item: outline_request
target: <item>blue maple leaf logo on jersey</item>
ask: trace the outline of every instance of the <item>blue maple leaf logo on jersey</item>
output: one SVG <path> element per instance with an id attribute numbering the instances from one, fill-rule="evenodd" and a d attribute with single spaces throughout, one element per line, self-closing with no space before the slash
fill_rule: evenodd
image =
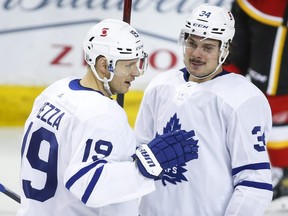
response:
<path id="1" fill-rule="evenodd" d="M 165 187 L 167 184 L 167 182 L 171 183 L 175 185 L 178 183 L 176 182 L 180 183 L 183 181 L 187 181 L 186 177 L 184 175 L 185 171 L 186 172 L 188 171 L 184 168 L 186 165 L 186 163 L 179 165 L 170 169 L 167 169 L 165 170 L 161 179 L 162 181 L 162 183 Z M 175 113 L 170 119 L 167 123 L 166 125 L 163 129 L 163 134 L 177 130 L 181 129 L 181 125 L 179 122 L 179 118 L 177 117 L 177 113 Z M 156 137 L 160 135 L 161 134 L 156 133 Z"/>
<path id="2" fill-rule="evenodd" d="M 167 123 L 165 127 L 163 129 L 163 134 L 167 133 L 181 129 L 181 124 L 179 124 L 179 119 L 177 117 L 177 113 L 175 113 L 170 119 Z M 160 135 L 160 133 L 159 135 L 157 131 L 156 136 L 156 137 Z"/>
<path id="3" fill-rule="evenodd" d="M 167 169 L 165 170 L 161 179 L 162 180 L 162 184 L 165 186 L 167 185 L 167 181 L 168 182 L 175 185 L 178 183 L 176 182 L 181 183 L 183 181 L 188 181 L 184 175 L 184 174 L 187 170 L 183 167 L 187 165 L 185 163 L 174 167 L 171 169 Z"/>

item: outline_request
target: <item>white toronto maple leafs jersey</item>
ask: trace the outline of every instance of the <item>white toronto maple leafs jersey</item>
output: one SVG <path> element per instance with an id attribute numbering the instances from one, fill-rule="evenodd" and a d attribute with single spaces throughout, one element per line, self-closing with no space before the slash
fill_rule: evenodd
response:
<path id="1" fill-rule="evenodd" d="M 173 168 L 166 170 L 162 179 L 156 182 L 156 190 L 141 199 L 140 212 L 141 216 L 226 216 L 261 216 L 271 201 L 272 195 L 270 164 L 265 144 L 272 126 L 270 107 L 264 95 L 252 84 L 246 78 L 236 74 L 223 71 L 216 77 L 209 81 L 201 83 L 189 82 L 186 68 L 179 70 L 172 70 L 159 75 L 152 80 L 147 87 L 140 107 L 135 126 L 136 137 L 139 144 L 146 143 L 159 134 L 178 129 L 191 130 L 195 132 L 194 140 L 198 140 L 198 158 Z"/>
<path id="2" fill-rule="evenodd" d="M 36 99 L 31 113 L 25 124 L 21 153 L 22 157 L 21 180 L 22 189 L 21 196 L 21 206 L 18 212 L 18 216 L 110 216 L 138 216 L 138 198 L 154 190 L 154 181 L 143 177 L 136 167 L 131 157 L 135 152 L 136 146 L 135 135 L 128 123 L 126 113 L 114 100 L 103 96 L 100 92 L 87 88 L 82 87 L 78 79 L 66 78 L 51 85 Z"/>

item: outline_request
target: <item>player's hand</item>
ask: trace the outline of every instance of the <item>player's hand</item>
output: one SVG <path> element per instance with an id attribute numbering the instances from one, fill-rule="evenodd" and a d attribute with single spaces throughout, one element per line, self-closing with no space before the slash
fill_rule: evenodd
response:
<path id="1" fill-rule="evenodd" d="M 140 172 L 146 177 L 155 179 L 159 178 L 164 169 L 171 168 L 175 166 L 189 161 L 198 158 L 198 141 L 194 140 L 193 138 L 195 135 L 194 131 L 177 130 L 175 131 L 158 136 L 154 139 L 147 145 L 141 145 L 136 151 L 134 158 L 136 158 L 136 162 Z"/>

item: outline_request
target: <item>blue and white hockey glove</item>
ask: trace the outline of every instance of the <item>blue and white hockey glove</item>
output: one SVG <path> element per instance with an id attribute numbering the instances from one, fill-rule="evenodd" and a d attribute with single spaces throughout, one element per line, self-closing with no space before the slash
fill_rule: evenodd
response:
<path id="1" fill-rule="evenodd" d="M 135 155 L 132 157 L 136 158 L 136 162 L 139 169 L 143 176 L 155 179 L 159 178 L 162 173 L 165 169 L 170 168 L 189 161 L 198 158 L 198 141 L 194 140 L 193 138 L 195 135 L 194 131 L 177 130 L 175 131 L 158 136 L 154 139 L 147 145 L 144 144 L 137 148 Z"/>

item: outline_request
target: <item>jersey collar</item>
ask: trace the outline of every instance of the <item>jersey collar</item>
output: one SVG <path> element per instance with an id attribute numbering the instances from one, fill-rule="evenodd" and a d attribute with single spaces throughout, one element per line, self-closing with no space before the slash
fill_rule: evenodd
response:
<path id="1" fill-rule="evenodd" d="M 72 90 L 79 91 L 79 90 L 94 91 L 103 95 L 103 93 L 99 91 L 95 90 L 94 89 L 85 87 L 80 84 L 80 79 L 73 79 L 75 80 L 71 80 L 69 84 L 69 88 Z"/>

